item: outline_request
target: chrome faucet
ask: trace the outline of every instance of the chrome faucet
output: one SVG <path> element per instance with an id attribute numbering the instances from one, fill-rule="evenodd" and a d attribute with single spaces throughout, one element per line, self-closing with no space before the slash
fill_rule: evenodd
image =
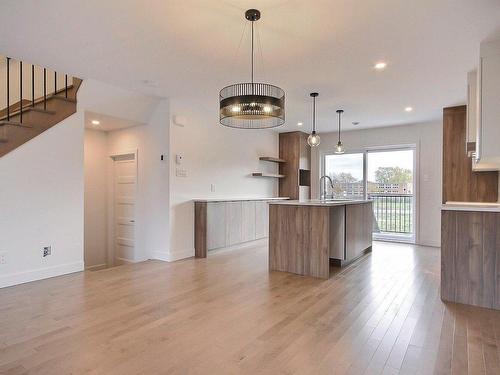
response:
<path id="1" fill-rule="evenodd" d="M 328 180 L 332 189 L 334 188 L 332 179 L 328 176 L 326 175 L 322 175 L 324 176 L 321 176 L 319 181 L 320 185 L 320 200 L 324 200 L 327 199 L 327 191 L 326 180 Z"/>

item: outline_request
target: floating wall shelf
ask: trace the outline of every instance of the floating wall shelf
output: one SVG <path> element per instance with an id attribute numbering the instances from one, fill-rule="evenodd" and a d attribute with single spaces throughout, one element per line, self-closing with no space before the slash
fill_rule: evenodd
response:
<path id="1" fill-rule="evenodd" d="M 287 161 L 285 160 L 280 158 L 264 156 L 261 156 L 260 158 L 259 156 L 259 160 L 272 162 L 279 163 L 284 163 Z"/>
<path id="2" fill-rule="evenodd" d="M 252 172 L 252 176 L 257 177 L 261 177 L 278 178 L 285 178 L 285 175 L 278 174 L 266 173 L 258 172 L 254 172 L 253 174 Z"/>

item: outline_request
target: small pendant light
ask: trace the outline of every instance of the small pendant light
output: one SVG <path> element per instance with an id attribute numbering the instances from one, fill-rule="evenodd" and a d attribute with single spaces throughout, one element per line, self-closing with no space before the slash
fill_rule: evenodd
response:
<path id="1" fill-rule="evenodd" d="M 344 111 L 339 109 L 339 110 L 336 111 L 338 115 L 338 142 L 336 146 L 335 145 L 335 149 L 334 153 L 337 154 L 341 154 L 345 153 L 345 149 L 344 146 L 341 141 L 341 115 L 342 115 Z"/>
<path id="2" fill-rule="evenodd" d="M 315 147 L 319 146 L 320 142 L 320 137 L 316 132 L 316 97 L 320 94 L 316 93 L 310 93 L 310 95 L 313 99 L 313 113 L 312 111 L 313 123 L 312 132 L 308 137 L 307 142 L 310 147 Z"/>

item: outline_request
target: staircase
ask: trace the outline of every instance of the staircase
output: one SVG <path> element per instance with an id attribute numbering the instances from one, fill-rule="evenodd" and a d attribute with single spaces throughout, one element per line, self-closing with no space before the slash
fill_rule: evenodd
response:
<path id="1" fill-rule="evenodd" d="M 4 103 L 0 103 L 0 125 L 0 158 L 55 125 L 76 112 L 76 103 L 77 93 L 82 81 L 80 79 L 31 65 L 5 57 L 0 71 L 3 88 L 0 88 L 0 93 L 4 91 L 1 96 Z"/>

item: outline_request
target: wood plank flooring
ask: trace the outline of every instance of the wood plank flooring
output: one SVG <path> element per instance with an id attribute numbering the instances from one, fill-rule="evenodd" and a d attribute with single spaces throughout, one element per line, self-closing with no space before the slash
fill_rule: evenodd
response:
<path id="1" fill-rule="evenodd" d="M 210 254 L 207 259 L 190 259 L 174 263 L 151 261 L 104 270 L 79 273 L 0 290 L 0 374 L 348 374 L 500 374 L 500 312 L 496 311 L 442 303 L 439 296 L 440 258 L 439 249 L 375 242 L 372 253 L 326 280 L 268 271 L 266 246 Z"/>

